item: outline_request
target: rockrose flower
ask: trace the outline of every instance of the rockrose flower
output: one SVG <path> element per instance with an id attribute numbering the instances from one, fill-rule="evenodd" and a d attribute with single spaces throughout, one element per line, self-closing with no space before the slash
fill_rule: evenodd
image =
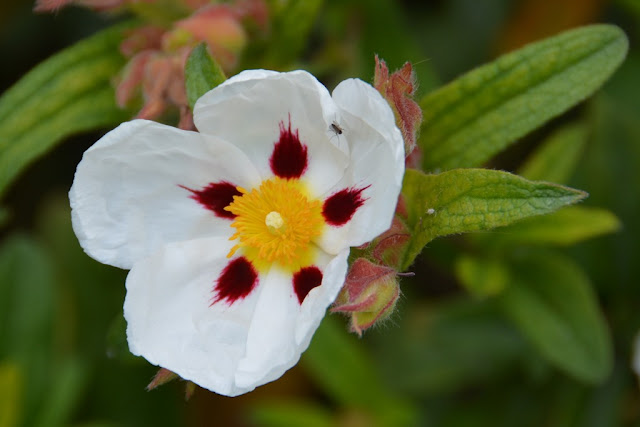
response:
<path id="1" fill-rule="evenodd" d="M 296 363 L 345 280 L 349 248 L 370 241 L 390 226 L 401 186 L 404 169 L 403 141 L 389 105 L 373 87 L 354 78 L 340 83 L 331 95 L 313 76 L 303 71 L 283 73 L 253 69 L 239 74 L 203 96 L 194 107 L 194 121 L 200 133 L 180 130 L 150 121 L 136 120 L 121 125 L 88 149 L 78 167 L 70 194 L 74 229 L 84 250 L 100 262 L 131 270 L 127 278 L 124 308 L 130 352 L 215 392 L 233 397 L 276 379 Z"/>

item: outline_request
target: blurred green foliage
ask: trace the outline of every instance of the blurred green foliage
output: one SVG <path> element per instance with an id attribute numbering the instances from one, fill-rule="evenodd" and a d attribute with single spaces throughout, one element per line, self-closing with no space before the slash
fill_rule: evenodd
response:
<path id="1" fill-rule="evenodd" d="M 325 320 L 298 366 L 278 381 L 233 400 L 201 391 L 185 404 L 180 381 L 147 393 L 144 389 L 156 370 L 127 352 L 122 313 L 125 272 L 98 264 L 82 252 L 72 231 L 65 191 L 82 152 L 94 138 L 54 148 L 72 134 L 121 121 L 127 115 L 114 109 L 110 80 L 122 63 L 111 29 L 61 53 L 1 97 L 0 104 L 0 173 L 2 241 L 0 245 L 0 426 L 292 425 L 577 426 L 640 426 L 640 395 L 629 365 L 631 339 L 640 328 L 640 218 L 640 52 L 637 48 L 640 9 L 633 0 L 568 2 L 576 9 L 563 22 L 560 2 L 451 0 L 447 1 L 272 1 L 268 2 L 274 15 L 271 36 L 254 41 L 242 59 L 243 68 L 308 69 L 330 86 L 349 76 L 371 80 L 375 52 L 396 69 L 408 60 L 415 63 L 425 116 L 421 137 L 425 165 L 431 170 L 481 165 L 506 147 L 520 140 L 492 161 L 491 167 L 519 173 L 528 180 L 491 170 L 454 171 L 438 175 L 408 174 L 417 186 L 438 180 L 440 190 L 418 193 L 423 211 L 409 215 L 411 227 L 432 227 L 407 256 L 407 266 L 427 243 L 411 268 L 417 276 L 403 279 L 401 307 L 388 323 L 357 340 L 334 314 Z M 496 229 L 452 238 L 432 238 L 508 224 L 485 217 L 438 224 L 426 212 L 441 213 L 447 206 L 431 206 L 432 198 L 480 181 L 470 173 L 501 182 L 529 203 L 535 189 L 549 196 L 524 215 L 520 204 L 496 197 L 499 212 L 512 205 L 512 220 L 552 210 L 583 196 L 557 183 L 582 189 L 591 194 L 584 203 Z M 517 46 L 593 21 L 620 25 L 632 42 L 627 59 L 615 73 L 627 50 L 626 37 L 611 25 L 585 28 L 546 40 L 495 61 L 500 46 Z M 0 4 L 0 11 L 31 29 L 31 20 L 49 19 L 51 27 L 77 12 L 70 8 L 46 18 L 29 16 L 30 2 Z M 25 33 L 16 24 L 1 33 L 4 47 L 22 44 Z M 483 211 L 492 201 L 473 197 L 474 188 L 464 188 L 458 199 L 465 209 L 481 202 Z M 439 89 L 434 87 L 483 63 L 490 63 Z M 609 82 L 594 97 L 571 109 L 611 76 Z M 52 35 L 33 31 L 26 46 Z M 558 9 L 556 23 L 538 18 Z M 521 27 L 517 40 L 507 29 Z M 77 59 L 91 50 L 88 61 Z"/>

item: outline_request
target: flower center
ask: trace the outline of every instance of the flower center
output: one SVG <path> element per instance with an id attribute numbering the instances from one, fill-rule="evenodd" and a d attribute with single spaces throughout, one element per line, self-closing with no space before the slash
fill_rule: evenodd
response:
<path id="1" fill-rule="evenodd" d="M 259 188 L 248 191 L 240 187 L 236 188 L 242 195 L 233 197 L 233 202 L 224 209 L 235 215 L 235 219 L 231 225 L 237 230 L 230 240 L 239 240 L 227 256 L 231 257 L 238 249 L 243 248 L 244 253 L 260 270 L 274 263 L 292 270 L 313 262 L 311 240 L 321 233 L 324 222 L 321 201 L 308 198 L 300 181 L 276 177 L 262 182 Z"/>

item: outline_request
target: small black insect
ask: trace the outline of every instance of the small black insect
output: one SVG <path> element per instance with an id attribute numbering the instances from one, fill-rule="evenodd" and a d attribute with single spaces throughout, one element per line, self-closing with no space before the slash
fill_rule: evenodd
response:
<path id="1" fill-rule="evenodd" d="M 335 121 L 334 120 L 330 126 L 330 129 L 337 135 L 341 135 L 343 132 L 343 128 Z"/>

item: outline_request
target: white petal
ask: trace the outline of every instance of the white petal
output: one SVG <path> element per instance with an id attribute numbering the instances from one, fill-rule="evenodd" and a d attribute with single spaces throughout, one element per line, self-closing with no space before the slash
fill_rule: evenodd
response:
<path id="1" fill-rule="evenodd" d="M 330 125 L 339 114 L 328 90 L 306 71 L 297 71 L 286 73 L 270 73 L 259 70 L 242 72 L 201 97 L 194 108 L 194 121 L 200 132 L 218 136 L 242 149 L 257 167 L 261 175 L 265 178 L 273 175 L 269 163 L 275 142 L 279 139 L 281 122 L 288 126 L 290 116 L 292 128 L 299 131 L 300 140 L 308 147 L 308 167 L 302 178 L 321 186 L 311 190 L 316 194 L 323 193 L 341 177 L 347 165 L 348 151 L 342 140 L 331 131 Z"/>
<path id="2" fill-rule="evenodd" d="M 257 80 L 265 78 L 272 75 L 279 74 L 277 71 L 261 69 L 253 69 L 249 70 L 244 70 L 237 74 L 231 77 L 218 86 L 219 87 L 226 85 L 232 84 L 236 83 L 240 81 Z"/>
<path id="3" fill-rule="evenodd" d="M 249 330 L 246 355 L 240 362 L 236 376 L 236 382 L 240 388 L 252 388 L 276 379 L 297 363 L 302 353 L 307 349 L 313 334 L 318 327 L 329 305 L 334 301 L 344 282 L 347 271 L 347 259 L 349 252 L 348 248 L 335 257 L 319 252 L 315 266 L 321 269 L 323 273 L 322 285 L 311 290 L 300 305 L 293 289 L 291 275 L 276 269 L 271 270 L 262 285 L 260 296 L 255 308 L 254 316 Z"/>
<path id="4" fill-rule="evenodd" d="M 199 191 L 210 183 L 224 180 L 236 185 L 250 188 L 261 180 L 255 169 L 242 152 L 232 145 L 213 138 L 148 121 L 136 120 L 121 125 L 106 135 L 89 149 L 78 166 L 70 195 L 74 231 L 86 252 L 101 262 L 123 268 L 131 268 L 134 262 L 156 251 L 165 243 L 213 235 L 227 235 L 231 234 L 230 220 L 220 218 L 191 198 L 192 193 L 180 185 Z"/>
<path id="5" fill-rule="evenodd" d="M 229 261 L 225 256 L 233 243 L 221 238 L 213 237 L 191 241 L 169 244 L 159 252 L 135 265 L 127 279 L 127 294 L 125 302 L 125 316 L 128 322 L 127 335 L 132 353 L 144 356 L 149 362 L 164 367 L 201 386 L 218 393 L 233 396 L 245 393 L 280 376 L 297 362 L 301 354 L 306 348 L 326 309 L 336 296 L 343 283 L 347 268 L 347 250 L 336 257 L 320 256 L 317 266 L 325 271 L 322 285 L 312 290 L 300 306 L 294 293 L 291 276 L 274 270 L 260 275 L 258 287 L 248 296 L 229 305 L 223 302 L 210 305 L 216 280 Z"/>
<path id="6" fill-rule="evenodd" d="M 346 246 L 358 246 L 371 240 L 388 229 L 392 221 L 398 196 L 401 189 L 404 172 L 404 145 L 400 131 L 395 125 L 394 117 L 390 107 L 381 95 L 371 86 L 359 80 L 351 79 L 339 84 L 333 92 L 334 99 L 339 108 L 345 129 L 343 136 L 348 143 L 351 155 L 349 167 L 340 181 L 324 195 L 325 198 L 336 192 L 350 187 L 363 188 L 369 186 L 362 194 L 366 200 L 347 224 L 339 227 L 330 227 L 321 237 L 318 244 L 329 253 L 335 253 L 343 248 L 346 242 Z"/>

